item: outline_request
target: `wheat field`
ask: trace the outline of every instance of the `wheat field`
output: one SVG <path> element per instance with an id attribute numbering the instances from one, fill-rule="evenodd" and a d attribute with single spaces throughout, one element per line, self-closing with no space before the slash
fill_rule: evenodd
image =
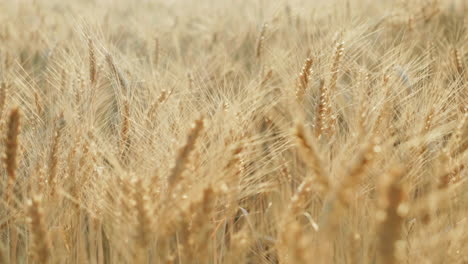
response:
<path id="1" fill-rule="evenodd" d="M 468 263 L 468 149 L 468 25 L 466 0 L 332 0 L 328 1 L 206 0 L 93 0 L 71 1 L 49 0 L 0 0 L 0 152 L 2 156 L 0 174 L 0 263 L 233 263 Z"/>

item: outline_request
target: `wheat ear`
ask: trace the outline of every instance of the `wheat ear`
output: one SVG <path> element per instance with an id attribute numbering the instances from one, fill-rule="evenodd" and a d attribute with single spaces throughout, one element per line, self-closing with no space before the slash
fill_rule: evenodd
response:
<path id="1" fill-rule="evenodd" d="M 305 164 L 306 164 L 311 168 L 314 173 L 314 175 L 322 186 L 327 189 L 330 185 L 327 177 L 323 168 L 323 163 L 320 156 L 314 146 L 310 141 L 310 137 L 306 131 L 302 123 L 297 123 L 295 128 L 294 135 L 297 142 L 298 149 Z"/>
<path id="2" fill-rule="evenodd" d="M 51 248 L 50 244 L 49 235 L 46 228 L 46 224 L 44 221 L 44 216 L 42 206 L 42 201 L 40 197 L 33 197 L 27 204 L 27 214 L 29 219 L 30 225 L 30 233 L 32 237 L 33 256 L 37 263 L 47 263 L 51 255 Z"/>
<path id="3" fill-rule="evenodd" d="M 305 61 L 304 65 L 298 78 L 297 81 L 296 97 L 299 102 L 303 102 L 304 101 L 307 88 L 312 74 L 312 69 L 313 59 L 309 56 Z"/>
<path id="4" fill-rule="evenodd" d="M 256 49 L 256 56 L 259 60 L 262 56 L 263 49 L 265 36 L 266 35 L 266 31 L 268 27 L 268 24 L 266 23 L 264 23 L 260 32 L 260 34 L 257 42 Z"/>
<path id="5" fill-rule="evenodd" d="M 185 145 L 179 150 L 176 158 L 175 163 L 171 169 L 168 179 L 169 186 L 171 189 L 179 179 L 187 164 L 188 159 L 190 154 L 193 150 L 195 146 L 196 141 L 204 127 L 204 122 L 202 118 L 196 120 L 192 128 L 187 137 Z"/>
<path id="6" fill-rule="evenodd" d="M 96 58 L 94 44 L 91 38 L 88 39 L 89 59 L 89 76 L 91 84 L 92 85 L 94 85 L 96 83 L 97 79 L 97 75 Z"/>
<path id="7" fill-rule="evenodd" d="M 400 263 L 399 256 L 397 249 L 397 243 L 401 238 L 401 234 L 403 222 L 408 212 L 408 207 L 406 203 L 406 193 L 403 187 L 399 182 L 400 179 L 404 173 L 403 168 L 392 168 L 387 176 L 387 179 L 382 179 L 383 183 L 380 194 L 379 205 L 380 209 L 377 215 L 377 221 L 379 222 L 378 241 L 378 249 L 379 263 L 389 264 Z"/>
<path id="8" fill-rule="evenodd" d="M 17 160 L 18 151 L 19 147 L 18 138 L 20 126 L 20 112 L 18 108 L 14 108 L 10 113 L 6 138 L 6 142 L 5 155 L 4 161 L 8 178 L 8 185 L 6 195 L 6 201 L 10 200 L 13 190 L 14 185 L 16 180 Z"/>

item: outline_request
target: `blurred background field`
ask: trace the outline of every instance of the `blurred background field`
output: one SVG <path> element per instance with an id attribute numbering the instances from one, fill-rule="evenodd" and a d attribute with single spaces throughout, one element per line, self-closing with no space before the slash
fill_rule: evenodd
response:
<path id="1" fill-rule="evenodd" d="M 63 1 L 55 0 L 0 0 L 0 126 L 2 162 L 0 173 L 0 263 L 467 263 L 467 178 L 468 144 L 467 1 L 431 0 L 397 1 L 336 0 L 328 1 L 230 1 L 200 0 L 144 1 L 104 0 Z"/>

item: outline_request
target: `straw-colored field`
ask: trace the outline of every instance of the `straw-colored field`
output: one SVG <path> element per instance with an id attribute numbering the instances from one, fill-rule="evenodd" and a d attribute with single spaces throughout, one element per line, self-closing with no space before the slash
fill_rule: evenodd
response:
<path id="1" fill-rule="evenodd" d="M 0 0 L 0 125 L 2 164 L 0 171 L 0 263 L 176 263 L 180 264 L 231 263 L 357 263 L 468 263 L 468 20 L 468 1 L 441 0 L 333 0 L 329 1 L 205 0 L 92 0 L 72 1 L 50 0 Z"/>

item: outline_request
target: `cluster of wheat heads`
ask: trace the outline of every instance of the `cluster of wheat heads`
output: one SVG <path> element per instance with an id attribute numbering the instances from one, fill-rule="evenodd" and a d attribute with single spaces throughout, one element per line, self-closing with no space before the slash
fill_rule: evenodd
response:
<path id="1" fill-rule="evenodd" d="M 468 262 L 467 189 L 468 133 L 467 12 L 464 1 L 361 1 L 249 1 L 185 0 L 163 1 L 98 1 L 21 0 L 0 2 L 0 123 L 2 166 L 0 173 L 0 263 L 464 263 Z"/>

